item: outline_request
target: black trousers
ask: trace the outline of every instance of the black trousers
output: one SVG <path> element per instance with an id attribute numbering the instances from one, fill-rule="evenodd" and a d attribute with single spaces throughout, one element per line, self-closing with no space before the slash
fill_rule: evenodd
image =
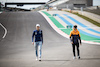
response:
<path id="1" fill-rule="evenodd" d="M 72 44 L 73 51 L 73 55 L 76 56 L 75 51 L 75 45 L 77 48 L 77 56 L 80 56 L 79 48 L 79 44 Z"/>

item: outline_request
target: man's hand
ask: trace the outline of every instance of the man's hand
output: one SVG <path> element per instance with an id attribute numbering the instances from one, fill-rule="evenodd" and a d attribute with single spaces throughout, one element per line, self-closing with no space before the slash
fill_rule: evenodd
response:
<path id="1" fill-rule="evenodd" d="M 74 43 L 72 42 L 71 42 L 72 44 Z"/>
<path id="2" fill-rule="evenodd" d="M 34 45 L 34 42 L 31 43 Z"/>
<path id="3" fill-rule="evenodd" d="M 82 45 L 81 43 L 80 45 Z"/>

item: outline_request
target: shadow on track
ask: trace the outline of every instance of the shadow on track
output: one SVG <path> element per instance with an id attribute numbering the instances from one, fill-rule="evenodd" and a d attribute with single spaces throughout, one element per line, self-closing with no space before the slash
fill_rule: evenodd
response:
<path id="1" fill-rule="evenodd" d="M 71 61 L 69 60 L 41 60 L 44 61 Z"/>

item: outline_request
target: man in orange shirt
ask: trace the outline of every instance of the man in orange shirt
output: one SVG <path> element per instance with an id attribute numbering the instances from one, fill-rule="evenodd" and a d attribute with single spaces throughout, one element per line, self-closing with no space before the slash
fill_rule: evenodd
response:
<path id="1" fill-rule="evenodd" d="M 73 50 L 73 55 L 74 55 L 73 59 L 76 59 L 75 50 L 75 45 L 77 47 L 77 51 L 78 59 L 80 59 L 79 46 L 79 41 L 81 46 L 81 41 L 80 34 L 77 28 L 77 25 L 74 25 L 73 30 L 72 32 L 71 30 L 70 37 L 70 38 Z"/>

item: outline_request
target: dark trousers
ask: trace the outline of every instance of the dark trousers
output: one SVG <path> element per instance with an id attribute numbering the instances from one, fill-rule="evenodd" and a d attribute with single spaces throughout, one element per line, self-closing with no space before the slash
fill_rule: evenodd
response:
<path id="1" fill-rule="evenodd" d="M 77 48 L 77 55 L 80 56 L 79 51 L 79 44 L 72 44 L 73 51 L 73 55 L 76 56 L 75 51 L 75 45 Z"/>

